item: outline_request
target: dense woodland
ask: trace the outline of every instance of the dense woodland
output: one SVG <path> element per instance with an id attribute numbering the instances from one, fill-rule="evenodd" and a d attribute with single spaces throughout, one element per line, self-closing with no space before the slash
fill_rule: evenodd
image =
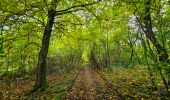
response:
<path id="1" fill-rule="evenodd" d="M 170 14 L 170 0 L 0 0 L 0 75 L 0 100 L 11 100 L 15 99 L 28 100 L 66 100 L 64 99 L 73 100 L 146 100 L 166 100 L 170 99 Z"/>

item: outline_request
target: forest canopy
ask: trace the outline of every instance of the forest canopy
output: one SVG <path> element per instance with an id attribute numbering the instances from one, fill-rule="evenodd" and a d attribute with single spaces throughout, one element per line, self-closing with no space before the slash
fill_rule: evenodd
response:
<path id="1" fill-rule="evenodd" d="M 131 99 L 134 98 L 168 99 L 170 92 L 170 30 L 170 0 L 0 0 L 0 78 L 0 82 L 5 84 L 10 88 L 3 88 L 0 85 L 0 95 L 5 99 L 20 98 L 24 96 L 30 96 L 37 98 L 35 94 L 43 92 L 46 95 L 39 95 L 40 98 L 48 95 L 45 91 L 49 90 L 51 94 L 61 92 L 51 92 L 51 88 L 56 90 L 65 86 L 59 86 L 58 84 L 64 81 L 66 86 L 67 87 L 61 97 L 70 99 L 70 94 L 66 95 L 72 90 L 68 88 L 74 87 L 74 83 L 82 79 L 81 73 L 86 75 L 86 72 L 93 73 L 95 77 L 101 76 L 97 82 L 103 80 L 107 81 L 109 85 L 116 91 L 114 85 L 117 82 L 128 86 L 120 88 L 123 92 L 118 91 L 117 94 L 110 94 L 114 97 L 113 95 Z M 12 94 L 15 90 L 11 85 L 19 79 L 30 82 L 30 88 L 23 91 L 17 94 L 18 96 Z M 141 81 L 144 85 L 141 90 L 135 90 L 131 92 L 127 92 L 135 86 L 139 86 Z M 52 79 L 53 74 L 57 77 L 55 83 L 48 80 Z M 57 87 L 53 87 L 52 82 L 56 84 Z M 86 84 L 90 84 L 90 80 L 89 78 Z M 21 86 L 18 82 L 16 86 Z M 103 97 L 107 100 L 107 95 Z M 57 78 L 62 76 L 61 80 Z M 131 84 L 132 80 L 135 84 Z M 5 93 L 5 91 L 9 91 L 9 93 Z M 88 75 L 85 77 L 92 77 Z M 88 93 L 84 92 L 86 96 Z M 123 83 L 129 83 L 128 85 Z M 123 76 L 125 75 L 130 77 Z"/>

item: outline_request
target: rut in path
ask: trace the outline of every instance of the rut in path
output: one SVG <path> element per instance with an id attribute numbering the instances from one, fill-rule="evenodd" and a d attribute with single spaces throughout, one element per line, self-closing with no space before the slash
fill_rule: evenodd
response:
<path id="1" fill-rule="evenodd" d="M 91 68 L 90 67 L 86 67 L 82 69 L 79 73 L 76 80 L 75 81 L 73 86 L 72 87 L 70 92 L 67 96 L 68 99 L 73 100 L 99 100 L 103 99 L 110 100 L 118 100 L 117 96 L 115 95 L 115 91 L 113 91 L 113 90 L 109 85 L 101 76 L 101 75 Z"/>

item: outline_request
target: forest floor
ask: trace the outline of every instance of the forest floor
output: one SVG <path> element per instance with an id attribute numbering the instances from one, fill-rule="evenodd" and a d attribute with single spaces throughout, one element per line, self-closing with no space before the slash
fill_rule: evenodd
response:
<path id="1" fill-rule="evenodd" d="M 77 76 L 78 72 L 74 70 L 68 73 L 64 73 L 60 74 L 54 73 L 47 75 L 47 79 L 49 87 L 46 91 L 30 96 L 25 96 L 33 87 L 35 83 L 35 76 L 33 76 L 29 78 L 25 79 L 23 78 L 19 78 L 13 81 L 7 80 L 9 81 L 4 80 L 0 80 L 0 100 L 64 100 L 62 99 L 66 97 L 65 96 L 70 87 L 72 86 L 76 76 Z"/>
<path id="2" fill-rule="evenodd" d="M 89 67 L 86 66 L 78 70 L 73 70 L 67 73 L 51 73 L 47 75 L 47 79 L 49 84 L 49 88 L 45 91 L 34 95 L 30 97 L 23 96 L 27 93 L 33 88 L 35 81 L 35 76 L 30 77 L 25 79 L 26 78 L 19 78 L 15 80 L 10 81 L 8 77 L 7 76 L 5 80 L 0 80 L 0 100 L 54 100 L 145 100 L 143 99 L 150 100 L 170 100 L 169 96 L 168 98 L 159 78 L 157 78 L 158 80 L 159 89 L 158 91 L 154 91 L 150 88 L 152 87 L 149 76 L 147 70 L 148 69 L 142 68 L 140 67 L 131 69 L 123 68 L 117 68 L 110 70 L 112 69 L 107 68 L 100 70 L 94 70 L 93 68 Z"/>
<path id="3" fill-rule="evenodd" d="M 67 96 L 67 99 L 74 100 L 104 100 L 102 99 L 109 100 L 117 100 L 122 99 L 118 96 L 116 96 L 116 91 L 114 91 L 113 87 L 101 76 L 98 72 L 94 70 L 90 67 L 86 67 L 82 69 L 79 73 L 74 83 L 74 84 L 71 89 Z"/>

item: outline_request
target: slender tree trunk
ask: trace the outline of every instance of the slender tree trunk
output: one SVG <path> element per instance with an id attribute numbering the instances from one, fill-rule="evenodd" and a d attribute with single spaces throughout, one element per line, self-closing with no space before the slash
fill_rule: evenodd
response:
<path id="1" fill-rule="evenodd" d="M 36 82 L 34 87 L 33 92 L 38 90 L 43 91 L 45 90 L 48 85 L 47 86 L 46 76 L 46 72 L 47 62 L 46 62 L 48 51 L 50 39 L 51 34 L 53 25 L 54 23 L 55 12 L 52 8 L 52 10 L 49 10 L 48 13 L 48 20 L 46 25 L 45 28 L 42 41 L 42 45 L 40 50 L 38 59 L 38 63 L 37 67 L 38 65 L 37 73 Z"/>
<path id="2" fill-rule="evenodd" d="M 131 48 L 131 54 L 128 64 L 127 63 L 126 68 L 129 66 L 133 59 L 134 51 L 133 44 L 131 43 L 129 44 Z"/>
<path id="3" fill-rule="evenodd" d="M 151 79 L 152 87 L 153 90 L 156 91 L 158 90 L 158 86 L 156 84 L 156 80 L 153 73 L 152 69 L 148 62 L 147 62 L 146 62 L 148 68 L 150 79 Z M 146 60 L 147 61 L 148 61 L 148 52 L 147 54 L 148 51 L 146 43 L 142 35 L 142 33 L 140 33 L 140 35 L 142 42 L 142 46 L 144 51 L 144 55 Z M 148 49 L 150 50 L 150 48 Z M 150 52 L 151 52 L 152 51 L 150 51 Z"/>
<path id="4" fill-rule="evenodd" d="M 110 46 L 108 33 L 107 31 L 107 35 L 106 40 L 107 38 L 106 43 L 106 63 L 107 61 L 106 66 L 110 65 Z"/>
<path id="5" fill-rule="evenodd" d="M 157 63 L 156 63 L 153 65 L 158 67 L 157 68 L 159 72 L 165 87 L 168 92 L 168 84 L 165 77 L 164 76 L 164 72 L 163 74 L 162 70 Z M 151 55 L 153 60 L 154 60 L 154 62 L 158 62 L 158 60 L 154 53 L 153 54 L 153 50 L 151 48 L 149 41 L 147 41 L 147 42 L 149 49 Z"/>
<path id="6" fill-rule="evenodd" d="M 1 27 L 0 40 L 0 54 L 3 54 L 3 24 Z"/>
<path id="7" fill-rule="evenodd" d="M 128 34 L 129 43 L 126 43 L 130 46 L 131 50 L 131 54 L 128 64 L 127 63 L 126 68 L 129 66 L 133 59 L 134 54 L 134 50 L 133 46 L 132 39 L 130 36 L 129 31 Z"/>
<path id="8" fill-rule="evenodd" d="M 150 5 L 151 7 L 151 0 L 145 0 L 145 15 L 144 22 L 146 30 L 145 31 L 146 37 L 150 39 L 149 40 L 153 43 L 153 45 L 156 47 L 159 59 L 159 61 L 165 63 L 169 63 L 168 60 L 168 56 L 169 56 L 165 48 L 158 42 L 152 29 L 153 28 L 151 18 Z M 163 77 L 163 81 L 165 85 L 167 91 L 168 91 L 168 87 L 169 88 L 167 80 L 164 78 Z M 170 73 L 170 69 L 166 70 L 166 73 L 168 74 Z M 160 71 L 160 74 L 163 74 L 160 68 L 161 73 Z M 165 66 L 164 63 L 163 66 Z"/>

